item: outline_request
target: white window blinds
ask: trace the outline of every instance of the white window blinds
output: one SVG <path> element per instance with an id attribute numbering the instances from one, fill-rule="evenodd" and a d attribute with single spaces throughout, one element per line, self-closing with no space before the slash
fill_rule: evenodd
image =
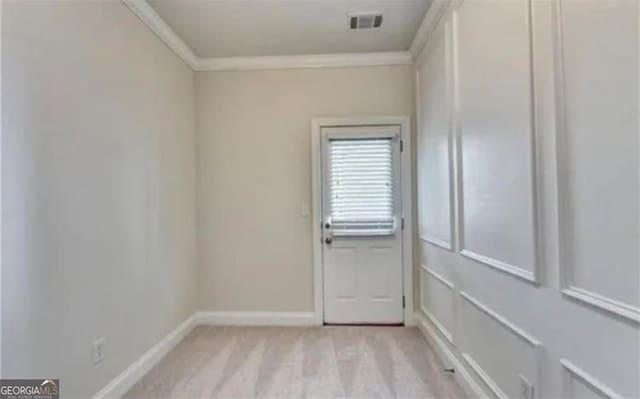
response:
<path id="1" fill-rule="evenodd" d="M 370 139 L 330 139 L 329 144 L 329 168 L 330 210 L 331 222 L 334 235 L 364 235 L 391 234 L 394 230 L 393 178 L 392 143 L 390 138 L 382 138 Z"/>

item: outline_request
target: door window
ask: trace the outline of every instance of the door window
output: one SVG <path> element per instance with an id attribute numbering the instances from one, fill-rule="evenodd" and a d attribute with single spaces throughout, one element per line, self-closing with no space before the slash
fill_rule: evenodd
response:
<path id="1" fill-rule="evenodd" d="M 362 138 L 330 139 L 328 144 L 329 202 L 329 222 L 332 227 L 333 235 L 386 235 L 393 234 L 395 230 L 393 183 L 393 157 L 392 138 Z"/>

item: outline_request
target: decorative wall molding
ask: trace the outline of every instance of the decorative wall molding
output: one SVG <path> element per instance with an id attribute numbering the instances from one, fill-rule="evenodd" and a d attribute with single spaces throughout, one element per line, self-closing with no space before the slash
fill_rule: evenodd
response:
<path id="1" fill-rule="evenodd" d="M 453 247 L 450 242 L 449 242 L 436 238 L 429 237 L 425 236 L 420 237 L 421 241 L 422 241 L 427 243 L 438 247 L 449 251 L 453 251 Z"/>
<path id="2" fill-rule="evenodd" d="M 413 55 L 408 51 L 357 53 L 278 56 L 234 57 L 198 57 L 175 32 L 155 11 L 145 0 L 120 0 L 145 24 L 194 71 L 231 71 L 277 69 L 307 68 L 348 67 L 397 65 L 409 65 L 413 63 Z"/>
<path id="3" fill-rule="evenodd" d="M 470 355 L 466 353 L 462 353 L 462 357 L 475 373 L 478 377 L 489 389 L 498 399 L 509 399 L 508 395 L 505 394 L 502 390 L 490 377 Z"/>
<path id="4" fill-rule="evenodd" d="M 322 325 L 318 322 L 314 312 L 262 312 L 240 311 L 198 311 L 195 316 L 198 324 L 203 325 L 224 325 L 247 326 L 303 326 Z"/>
<path id="5" fill-rule="evenodd" d="M 421 265 L 421 269 L 441 283 L 451 290 L 454 291 L 455 289 L 454 285 L 446 279 L 437 273 L 423 265 Z"/>
<path id="6" fill-rule="evenodd" d="M 485 305 L 464 291 L 460 291 L 460 296 L 465 300 L 483 313 L 488 316 L 514 335 L 533 348 L 536 349 L 540 348 L 542 344 L 539 340 L 529 334 L 517 326 L 513 323 Z"/>
<path id="7" fill-rule="evenodd" d="M 539 340 L 523 330 L 512 322 L 507 319 L 485 305 L 464 291 L 460 291 L 460 296 L 475 308 L 493 320 L 510 333 L 528 346 L 533 352 L 535 365 L 535 369 L 532 383 L 535 390 L 540 389 L 542 380 L 542 344 Z M 493 393 L 498 399 L 506 399 L 509 397 L 503 391 L 468 353 L 462 353 L 462 356 L 471 368 Z"/>
<path id="8" fill-rule="evenodd" d="M 194 314 L 177 327 L 158 343 L 153 346 L 97 393 L 92 397 L 95 399 L 120 398 L 170 351 L 187 336 L 198 323 L 196 315 Z"/>
<path id="9" fill-rule="evenodd" d="M 541 183 L 538 168 L 538 148 L 539 135 L 536 122 L 537 114 L 535 84 L 533 35 L 533 0 L 527 0 L 527 20 L 530 94 L 529 98 L 530 116 L 530 127 L 531 175 L 530 183 L 532 192 L 531 204 L 533 237 L 533 271 L 522 268 L 466 248 L 464 240 L 464 197 L 462 159 L 462 135 L 460 119 L 459 66 L 458 48 L 459 48 L 458 28 L 459 24 L 458 15 L 459 8 L 463 5 L 464 1 L 459 1 L 454 4 L 452 10 L 452 26 L 451 30 L 452 64 L 454 87 L 454 131 L 456 156 L 455 161 L 457 188 L 457 238 L 460 254 L 468 258 L 536 285 L 540 283 L 541 262 L 544 258 L 542 251 L 542 221 L 540 209 L 541 201 L 539 190 Z"/>
<path id="10" fill-rule="evenodd" d="M 515 276 L 528 282 L 535 282 L 535 274 L 529 271 L 484 255 L 479 254 L 467 249 L 460 250 L 460 255 L 499 270 Z"/>
<path id="11" fill-rule="evenodd" d="M 623 397 L 615 392 L 615 391 L 578 367 L 571 362 L 565 359 L 561 359 L 560 362 L 563 369 L 563 396 L 566 398 L 577 398 L 573 391 L 573 385 L 575 380 L 579 381 L 595 393 L 605 399 L 622 399 Z"/>
<path id="12" fill-rule="evenodd" d="M 636 323 L 640 323 L 640 308 L 616 300 L 575 286 L 565 286 L 561 291 L 563 295 L 599 309 L 604 310 L 611 314 L 621 317 Z"/>
<path id="13" fill-rule="evenodd" d="M 420 240 L 453 253 L 456 240 L 456 219 L 455 156 L 453 130 L 453 82 L 451 70 L 450 37 L 450 27 L 445 18 L 452 3 L 448 0 L 431 6 L 430 10 L 436 6 L 442 8 L 429 31 L 428 39 L 420 51 L 420 58 L 416 58 L 416 96 L 417 134 L 418 144 L 417 148 L 421 149 L 423 122 L 421 116 L 423 111 L 422 106 L 420 79 L 420 68 L 426 61 L 435 42 L 439 35 L 435 35 L 439 29 L 443 29 L 444 50 L 445 54 L 444 65 L 447 98 L 446 98 L 448 117 L 448 147 L 447 151 L 448 161 L 449 193 L 449 241 L 430 236 L 426 233 L 422 219 L 422 210 L 423 201 L 419 191 Z"/>
<path id="14" fill-rule="evenodd" d="M 450 344 L 455 346 L 454 336 L 427 308 L 421 298 L 420 303 L 420 309 L 429 320 L 436 328 L 439 332 Z M 455 288 L 453 284 L 437 273 L 431 270 L 424 265 L 420 266 L 422 272 L 431 277 L 447 288 L 451 294 L 454 308 L 453 311 L 453 318 L 455 323 L 457 315 L 455 304 L 456 304 L 455 292 Z M 421 280 L 421 292 L 424 292 L 424 287 L 422 287 L 422 278 Z"/>
<path id="15" fill-rule="evenodd" d="M 553 18 L 555 22 L 553 34 L 554 48 L 554 70 L 556 82 L 556 99 L 555 103 L 556 125 L 555 133 L 556 181 L 556 190 L 557 194 L 556 203 L 558 211 L 557 223 L 558 239 L 558 262 L 560 270 L 560 291 L 566 297 L 603 311 L 610 315 L 638 324 L 640 320 L 640 307 L 619 301 L 577 286 L 573 282 L 573 270 L 575 266 L 569 258 L 567 251 L 570 240 L 570 234 L 568 230 L 570 210 L 567 203 L 561 199 L 566 195 L 567 179 L 566 153 L 568 145 L 566 141 L 566 117 L 565 72 L 562 9 L 562 1 L 555 1 Z"/>
<path id="16" fill-rule="evenodd" d="M 436 352 L 445 365 L 454 368 L 455 372 L 453 375 L 456 380 L 464 389 L 469 398 L 474 398 L 485 399 L 488 397 L 482 388 L 478 385 L 465 366 L 458 359 L 445 342 L 440 339 L 438 335 L 429 324 L 429 321 L 425 319 L 421 314 L 416 314 L 417 325 L 419 329 L 425 337 L 433 346 Z"/>

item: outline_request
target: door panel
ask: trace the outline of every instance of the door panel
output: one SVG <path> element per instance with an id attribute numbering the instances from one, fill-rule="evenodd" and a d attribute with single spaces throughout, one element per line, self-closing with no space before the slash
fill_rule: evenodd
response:
<path id="1" fill-rule="evenodd" d="M 344 324 L 364 323 L 371 324 L 395 324 L 403 322 L 403 307 L 402 303 L 403 287 L 402 265 L 401 202 L 399 126 L 376 126 L 372 127 L 346 127 L 322 129 L 323 242 L 324 320 L 327 323 Z"/>
<path id="2" fill-rule="evenodd" d="M 335 294 L 337 300 L 354 300 L 357 296 L 357 270 L 356 266 L 357 254 L 357 248 L 351 245 L 350 247 L 336 248 L 332 251 L 332 260 L 335 265 L 334 282 L 336 289 Z"/>

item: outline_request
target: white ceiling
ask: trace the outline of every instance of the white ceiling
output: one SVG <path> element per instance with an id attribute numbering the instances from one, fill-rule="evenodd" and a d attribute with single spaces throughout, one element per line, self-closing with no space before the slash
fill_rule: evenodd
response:
<path id="1" fill-rule="evenodd" d="M 206 0 L 148 0 L 149 4 L 189 47 L 200 57 L 236 57 L 369 52 L 394 51 L 404 51 L 409 49 L 411 42 L 431 2 L 430 0 Z M 364 11 L 383 12 L 383 24 L 379 30 L 350 31 L 347 21 L 347 13 Z"/>

